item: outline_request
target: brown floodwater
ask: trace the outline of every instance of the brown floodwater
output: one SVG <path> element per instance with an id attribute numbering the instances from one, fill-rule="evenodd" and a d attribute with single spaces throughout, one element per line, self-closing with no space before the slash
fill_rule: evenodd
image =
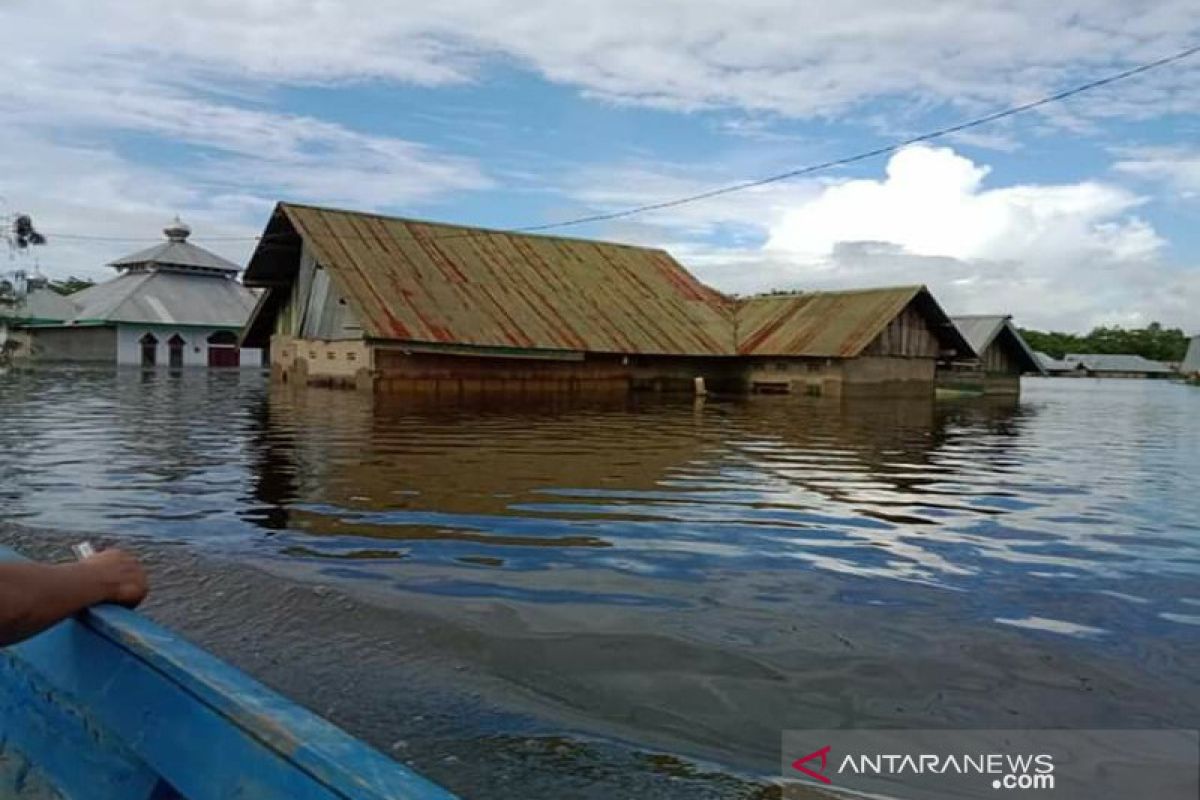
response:
<path id="1" fill-rule="evenodd" d="M 1200 483 L 1200 390 L 1163 382 L 1027 379 L 1021 401 L 827 401 L 811 398 L 632 398 L 466 405 L 373 398 L 352 392 L 270 387 L 260 374 L 68 370 L 17 371 L 0 378 L 0 515 L 24 528 L 127 536 L 154 552 L 187 552 L 192 566 L 167 580 L 154 614 L 468 797 L 752 796 L 778 763 L 780 734 L 791 727 L 1197 727 L 1200 722 Z M 236 610 L 203 597 L 213 581 Z"/>

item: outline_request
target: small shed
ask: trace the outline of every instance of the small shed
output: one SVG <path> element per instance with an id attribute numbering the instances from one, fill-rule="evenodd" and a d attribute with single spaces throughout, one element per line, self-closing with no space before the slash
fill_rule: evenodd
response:
<path id="1" fill-rule="evenodd" d="M 762 295 L 741 300 L 735 314 L 737 354 L 742 361 L 749 390 L 760 393 L 795 392 L 816 395 L 849 395 L 859 391 L 931 394 L 938 360 L 971 356 L 974 352 L 925 286 L 913 285 L 867 289 Z"/>
<path id="2" fill-rule="evenodd" d="M 974 351 L 974 358 L 943 363 L 938 375 L 938 387 L 991 395 L 1014 395 L 1020 393 L 1020 376 L 1027 374 L 1041 375 L 1045 373 L 1041 363 L 1013 323 L 1010 315 L 956 315 L 951 319 Z"/>

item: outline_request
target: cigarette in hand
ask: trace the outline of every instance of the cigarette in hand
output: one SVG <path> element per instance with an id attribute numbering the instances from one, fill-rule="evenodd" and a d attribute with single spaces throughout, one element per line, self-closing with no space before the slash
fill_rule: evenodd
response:
<path id="1" fill-rule="evenodd" d="M 94 556 L 96 552 L 94 546 L 89 542 L 85 541 L 72 545 L 72 549 L 77 559 L 81 561 Z"/>

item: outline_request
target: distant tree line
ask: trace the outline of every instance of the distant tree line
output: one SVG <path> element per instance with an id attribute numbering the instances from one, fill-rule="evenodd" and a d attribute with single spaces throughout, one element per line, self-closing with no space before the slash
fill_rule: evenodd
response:
<path id="1" fill-rule="evenodd" d="M 1022 328 L 1021 333 L 1032 348 L 1059 359 L 1068 353 L 1135 354 L 1155 361 L 1174 362 L 1182 361 L 1186 353 L 1189 339 L 1180 328 L 1163 328 L 1159 322 L 1153 322 L 1144 328 L 1127 329 L 1119 326 L 1094 328 L 1091 332 L 1085 335 L 1057 332 L 1045 332 Z"/>
<path id="2" fill-rule="evenodd" d="M 81 278 L 75 276 L 71 276 L 64 280 L 48 280 L 46 286 L 53 291 L 61 295 L 68 295 L 93 286 L 95 282 L 89 279 Z"/>

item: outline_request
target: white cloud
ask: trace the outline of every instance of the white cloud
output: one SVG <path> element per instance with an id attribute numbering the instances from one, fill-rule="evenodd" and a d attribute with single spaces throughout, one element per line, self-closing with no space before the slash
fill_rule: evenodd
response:
<path id="1" fill-rule="evenodd" d="M 785 0 L 611 0 L 452 0 L 423 4 L 388 2 L 358 5 L 291 0 L 203 0 L 171 4 L 141 0 L 20 0 L 0 6 L 0 28 L 10 33 L 0 57 L 0 191 L 48 229 L 155 236 L 165 214 L 182 211 L 201 235 L 256 233 L 272 200 L 282 196 L 363 207 L 390 207 L 490 186 L 482 165 L 426 145 L 281 110 L 278 88 L 380 81 L 436 86 L 486 80 L 488 66 L 500 60 L 604 100 L 679 109 L 728 108 L 747 112 L 725 129 L 764 140 L 776 139 L 767 122 L 788 117 L 838 119 L 878 102 L 914 116 L 949 104 L 964 114 L 1040 95 L 1051 89 L 1181 48 L 1200 32 L 1194 0 L 1129 3 L 1125 0 L 1008 0 L 984 5 L 968 0 L 847 0 L 834 4 L 799 4 Z M 1107 182 L 989 188 L 987 170 L 941 150 L 917 149 L 892 162 L 890 175 L 879 181 L 807 181 L 773 186 L 612 225 L 615 235 L 666 244 L 719 284 L 735 289 L 927 280 L 959 310 L 992 310 L 992 304 L 1072 325 L 1151 314 L 1195 301 L 1194 270 L 1169 270 L 1160 263 L 1158 234 L 1138 214 L 1139 197 Z M 1143 117 L 1200 110 L 1199 58 L 1049 109 L 1046 123 L 1083 131 L 1106 115 Z M 696 182 L 691 171 L 646 163 L 579 173 L 564 193 L 571 213 L 660 200 L 759 173 L 754 165 L 717 170 L 713 184 Z M 1180 191 L 1191 191 L 1190 161 L 1143 153 L 1125 156 L 1120 174 L 1171 180 Z M 60 242 L 57 271 L 82 271 L 129 248 L 104 245 L 68 248 Z M 1014 147 L 1004 127 L 967 134 L 976 145 Z M 911 121 L 888 119 L 883 133 Z M 127 136 L 150 143 L 140 153 Z M 736 248 L 713 247 L 714 236 Z"/>
<path id="2" fill-rule="evenodd" d="M 953 313 L 1013 313 L 1021 324 L 1079 330 L 1099 324 L 1139 325 L 1155 320 L 1194 329 L 1200 300 L 1200 269 L 1173 268 L 1162 260 L 1163 239 L 1137 212 L 1144 199 L 1119 186 L 1091 181 L 1072 184 L 1025 184 L 990 188 L 991 171 L 946 148 L 914 146 L 892 156 L 881 179 L 803 182 L 793 186 L 776 186 L 743 204 L 731 198 L 656 213 L 647 220 L 660 228 L 640 233 L 643 240 L 675 239 L 668 247 L 684 263 L 718 288 L 745 293 L 781 288 L 807 289 L 926 283 Z M 584 195 L 604 207 L 639 203 L 642 193 L 621 187 L 657 185 L 653 176 L 615 171 L 605 193 L 593 189 Z M 697 241 L 696 235 L 730 228 L 758 233 L 740 244 L 715 246 Z"/>
<path id="3" fill-rule="evenodd" d="M 438 3 L 382 2 L 369 4 L 314 3 L 309 0 L 203 0 L 167 5 L 149 0 L 25 0 L 0 11 L 0 28 L 22 33 L 5 43 L 19 56 L 92 68 L 96 56 L 135 62 L 165 75 L 235 78 L 271 83 L 321 83 L 381 79 L 435 85 L 477 79 L 490 58 L 526 65 L 547 78 L 613 100 L 677 108 L 732 107 L 801 116 L 833 114 L 872 98 L 908 96 L 970 108 L 1022 100 L 1113 66 L 1148 60 L 1185 46 L 1200 29 L 1193 0 L 1162 0 L 1150 5 L 1119 0 L 1008 0 L 983 5 L 972 0 L 844 0 L 838 3 L 797 3 L 786 0 L 660 0 L 651 4 L 640 0 L 444 0 Z M 1102 101 L 1073 103 L 1072 112 L 1152 114 L 1198 108 L 1197 65 L 1182 64 L 1124 88 L 1107 90 Z"/>
<path id="4" fill-rule="evenodd" d="M 909 254 L 962 259 L 1055 263 L 1080 253 L 1106 253 L 1120 260 L 1152 258 L 1162 243 L 1145 222 L 1127 214 L 1140 204 L 1140 199 L 1121 188 L 1093 182 L 1063 185 L 1023 185 L 985 190 L 982 185 L 989 171 L 947 148 L 911 147 L 896 153 L 888 162 L 884 180 L 851 180 L 828 187 L 813 201 L 791 210 L 772 228 L 767 250 L 785 253 L 805 263 L 831 257 L 840 243 L 883 242 L 897 245 Z"/>
<path id="5" fill-rule="evenodd" d="M 1200 148 L 1188 147 L 1142 147 L 1121 150 L 1122 158 L 1113 167 L 1119 172 L 1140 178 L 1164 182 L 1182 197 L 1191 200 L 1200 198 Z"/>

